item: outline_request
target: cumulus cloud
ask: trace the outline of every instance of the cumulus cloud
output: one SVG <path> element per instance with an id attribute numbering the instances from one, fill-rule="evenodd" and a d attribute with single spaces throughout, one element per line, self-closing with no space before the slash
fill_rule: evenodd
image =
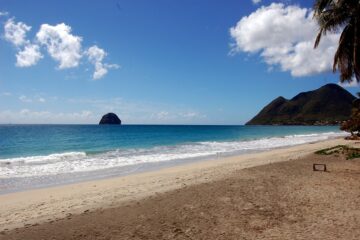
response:
<path id="1" fill-rule="evenodd" d="M 252 0 L 253 4 L 259 4 L 261 1 L 262 0 Z"/>
<path id="2" fill-rule="evenodd" d="M 107 64 L 102 62 L 107 55 L 106 51 L 102 49 L 95 45 L 89 48 L 83 52 L 81 43 L 83 38 L 71 34 L 71 27 L 63 23 L 57 25 L 53 26 L 46 24 L 41 25 L 40 31 L 36 34 L 37 39 L 42 45 L 46 46 L 48 52 L 53 59 L 59 62 L 59 68 L 62 69 L 76 67 L 79 65 L 81 59 L 85 54 L 88 58 L 89 62 L 93 64 L 95 68 L 93 75 L 93 79 L 97 80 L 103 77 L 107 74 L 109 69 L 115 69 L 120 67 L 116 64 Z"/>
<path id="3" fill-rule="evenodd" d="M 9 18 L 4 25 L 4 39 L 11 43 L 15 46 L 17 51 L 16 56 L 16 66 L 21 67 L 29 67 L 37 64 L 43 57 L 41 51 L 43 46 L 52 59 L 59 63 L 58 68 L 63 69 L 78 67 L 82 58 L 87 57 L 90 63 L 94 65 L 95 70 L 93 74 L 93 79 L 97 80 L 103 77 L 108 73 L 109 69 L 118 69 L 120 65 L 105 63 L 103 62 L 107 54 L 107 52 L 95 45 L 89 48 L 85 51 L 82 50 L 82 37 L 72 34 L 72 28 L 64 23 L 56 24 L 58 25 L 42 24 L 39 30 L 36 34 L 36 38 L 32 41 L 28 40 L 26 36 L 32 27 L 22 22 L 16 22 L 13 18 Z M 9 14 L 5 12 L 0 12 L 0 16 Z"/>
<path id="4" fill-rule="evenodd" d="M 102 62 L 105 57 L 107 54 L 104 50 L 94 45 L 87 50 L 86 53 L 90 62 L 95 65 L 95 71 L 93 75 L 93 79 L 98 79 L 102 77 L 106 74 L 107 74 L 107 70 L 104 66 Z"/>
<path id="5" fill-rule="evenodd" d="M 5 39 L 13 44 L 18 47 L 22 46 L 27 43 L 26 36 L 27 32 L 31 30 L 31 26 L 29 26 L 22 22 L 18 22 L 16 23 L 13 18 L 6 20 L 4 27 L 5 35 L 4 34 Z"/>
<path id="6" fill-rule="evenodd" d="M 27 67 L 35 65 L 39 60 L 43 57 L 40 51 L 40 47 L 35 44 L 31 44 L 29 40 L 26 37 L 27 32 L 31 31 L 31 27 L 22 22 L 15 22 L 13 18 L 8 20 L 7 20 L 4 26 L 4 32 L 5 32 L 4 36 L 6 40 L 10 42 L 15 46 L 17 50 L 16 59 L 17 59 L 16 66 L 21 67 Z"/>
<path id="7" fill-rule="evenodd" d="M 53 59 L 59 62 L 59 69 L 62 69 L 76 67 L 79 65 L 80 60 L 82 56 L 81 48 L 81 44 L 82 38 L 71 34 L 71 27 L 63 23 L 56 25 L 42 24 L 39 31 L 36 35 L 38 42 L 46 47 L 49 54 Z"/>
<path id="8" fill-rule="evenodd" d="M 331 70 L 333 58 L 339 37 L 339 33 L 330 33 L 323 37 L 322 41 L 317 49 L 313 49 L 314 41 L 319 27 L 313 18 L 313 14 L 311 10 L 297 6 L 288 6 L 281 3 L 272 3 L 271 5 L 260 8 L 248 16 L 243 17 L 236 25 L 230 29 L 230 34 L 235 43 L 232 47 L 231 53 L 245 52 L 248 53 L 260 53 L 260 55 L 269 66 L 280 66 L 282 71 L 290 71 L 292 75 L 297 77 L 313 75 Z"/>
<path id="9" fill-rule="evenodd" d="M 16 66 L 21 67 L 29 67 L 37 64 L 37 63 L 43 56 L 40 51 L 40 47 L 38 45 L 34 44 L 29 44 L 25 46 L 23 50 L 19 51 L 16 55 L 17 63 L 16 61 Z"/>
<path id="10" fill-rule="evenodd" d="M 96 80 L 101 78 L 107 74 L 108 73 L 108 69 L 114 68 L 118 68 L 120 67 L 116 64 L 104 64 L 103 61 L 107 54 L 104 50 L 95 45 L 89 48 L 85 53 L 87 55 L 89 62 L 90 62 L 94 65 L 95 69 L 94 73 L 93 74 L 93 79 Z"/>

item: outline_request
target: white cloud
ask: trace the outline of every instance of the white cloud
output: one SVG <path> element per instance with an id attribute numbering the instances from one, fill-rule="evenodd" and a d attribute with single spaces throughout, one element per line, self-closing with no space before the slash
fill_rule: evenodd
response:
<path id="1" fill-rule="evenodd" d="M 202 114 L 198 113 L 200 112 L 191 111 L 187 111 L 187 112 L 180 113 L 180 117 L 181 116 L 185 118 L 192 119 L 201 118 L 205 118 L 206 116 Z"/>
<path id="2" fill-rule="evenodd" d="M 8 97 L 12 96 L 12 93 L 8 92 L 2 92 L 0 95 L 0 96 L 4 96 Z"/>
<path id="3" fill-rule="evenodd" d="M 94 120 L 94 114 L 90 111 L 86 110 L 82 110 L 77 112 L 62 112 L 40 111 L 28 109 L 22 109 L 17 111 L 5 110 L 0 112 L 0 122 L 3 123 L 89 123 L 89 119 Z"/>
<path id="4" fill-rule="evenodd" d="M 19 51 L 16 55 L 17 63 L 16 61 L 16 66 L 21 67 L 29 67 L 37 64 L 38 61 L 42 58 L 43 58 L 42 54 L 41 54 L 39 46 L 35 44 L 29 44 L 25 46 L 23 50 Z"/>
<path id="5" fill-rule="evenodd" d="M 37 40 L 46 47 L 49 54 L 53 59 L 59 62 L 59 69 L 62 69 L 76 67 L 79 65 L 80 60 L 82 56 L 81 48 L 81 44 L 82 38 L 71 34 L 71 27 L 63 23 L 54 26 L 47 24 L 42 24 L 39 31 L 36 35 Z"/>
<path id="6" fill-rule="evenodd" d="M 161 111 L 161 112 L 156 113 L 155 117 L 160 120 L 165 120 L 169 118 L 170 116 L 169 112 L 165 111 Z"/>
<path id="7" fill-rule="evenodd" d="M 253 4 L 259 4 L 261 1 L 262 0 L 252 0 Z"/>
<path id="8" fill-rule="evenodd" d="M 108 69 L 116 68 L 115 69 L 119 68 L 120 67 L 116 64 L 104 64 L 103 61 L 107 54 L 104 50 L 95 45 L 94 45 L 88 49 L 85 53 L 88 57 L 89 62 L 93 64 L 95 68 L 95 70 L 93 74 L 93 79 L 95 80 L 99 79 L 103 77 L 108 73 Z"/>
<path id="9" fill-rule="evenodd" d="M 95 70 L 93 75 L 93 79 L 99 79 L 103 77 L 103 76 L 107 74 L 107 70 L 104 66 L 102 62 L 105 57 L 107 54 L 104 50 L 94 45 L 87 50 L 86 53 L 90 62 L 95 65 Z"/>
<path id="10" fill-rule="evenodd" d="M 9 14 L 10 13 L 3 11 L 2 13 L 0 10 L 0 17 L 3 16 L 8 16 Z"/>
<path id="11" fill-rule="evenodd" d="M 176 112 L 172 111 L 162 111 L 155 113 L 151 114 L 151 116 L 150 118 L 156 121 L 171 122 L 175 122 L 179 120 L 183 122 L 187 122 L 195 120 L 201 120 L 206 118 L 206 115 L 202 114 L 198 112 L 192 111 L 186 111 L 180 110 Z"/>
<path id="12" fill-rule="evenodd" d="M 27 32 L 31 31 L 31 27 L 22 22 L 15 22 L 13 18 L 7 20 L 4 26 L 4 39 L 10 42 L 15 46 L 17 51 L 16 58 L 17 59 L 16 66 L 21 67 L 28 67 L 36 65 L 43 56 L 41 52 L 41 46 L 45 47 L 50 57 L 59 63 L 58 68 L 62 69 L 78 67 L 82 58 L 86 55 L 90 63 L 94 65 L 95 70 L 93 74 L 93 79 L 97 80 L 103 77 L 108 73 L 109 69 L 118 69 L 120 65 L 104 63 L 103 61 L 107 55 L 104 49 L 102 49 L 95 45 L 91 47 L 86 51 L 82 51 L 82 37 L 78 36 L 72 34 L 72 30 L 70 26 L 63 23 L 55 25 L 42 24 L 39 30 L 36 34 L 36 38 L 34 41 L 30 41 L 26 38 Z M 0 12 L 0 16 L 5 14 L 5 12 Z"/>
<path id="13" fill-rule="evenodd" d="M 28 40 L 26 40 L 26 36 L 27 32 L 31 30 L 31 27 L 22 22 L 18 22 L 16 23 L 13 18 L 7 20 L 4 26 L 5 36 L 4 34 L 5 39 L 13 44 L 18 47 L 22 46 L 27 43 L 28 43 Z"/>
<path id="14" fill-rule="evenodd" d="M 109 112 L 114 112 L 126 123 L 165 124 L 163 123 L 172 124 L 197 123 L 203 123 L 203 121 L 207 119 L 207 116 L 199 111 L 182 106 L 167 105 L 162 103 L 140 102 L 135 102 L 129 101 L 119 98 L 112 98 L 108 99 L 68 99 L 68 104 L 72 106 L 76 106 L 81 109 L 85 107 L 89 109 L 99 117 L 93 121 L 97 122 L 104 113 Z"/>
<path id="15" fill-rule="evenodd" d="M 345 88 L 359 87 L 360 84 L 359 83 L 354 77 L 351 82 L 346 82 L 342 83 L 340 82 L 337 84 Z"/>
<path id="16" fill-rule="evenodd" d="M 21 101 L 24 102 L 21 106 L 24 108 L 19 110 L 12 109 L 0 108 L 0 123 L 91 123 L 98 123 L 102 115 L 108 112 L 115 112 L 124 123 L 143 124 L 187 124 L 185 123 L 198 124 L 203 123 L 207 120 L 207 116 L 202 112 L 183 106 L 179 106 L 160 103 L 152 103 L 148 101 L 130 101 L 119 98 L 93 99 L 81 98 L 76 98 L 70 99 L 53 96 L 46 96 L 46 98 L 40 94 L 30 95 L 23 94 L 16 97 Z M 17 95 L 13 94 L 14 98 Z M 56 109 L 53 108 L 56 104 Z"/>
<path id="17" fill-rule="evenodd" d="M 42 97 L 37 96 L 33 97 L 29 97 L 24 95 L 21 95 L 19 98 L 20 101 L 26 103 L 30 103 L 34 102 L 45 103 L 46 101 L 46 99 Z"/>
<path id="18" fill-rule="evenodd" d="M 40 97 L 37 99 L 40 103 L 45 103 L 46 101 L 44 98 Z"/>
<path id="19" fill-rule="evenodd" d="M 313 18 L 313 14 L 310 9 L 302 8 L 295 6 L 287 6 L 281 3 L 272 3 L 270 6 L 262 7 L 249 15 L 242 18 L 235 26 L 230 29 L 231 36 L 235 42 L 232 48 L 231 53 L 245 52 L 250 53 L 258 53 L 270 67 L 279 65 L 282 71 L 290 71 L 293 76 L 305 76 L 331 71 L 333 58 L 340 34 L 330 33 L 323 37 L 322 41 L 317 49 L 313 49 L 313 47 L 318 28 L 317 24 Z"/>
<path id="20" fill-rule="evenodd" d="M 107 54 L 104 50 L 95 45 L 91 47 L 86 51 L 89 61 L 93 63 L 100 62 L 102 62 L 105 57 Z"/>
<path id="21" fill-rule="evenodd" d="M 32 99 L 27 97 L 28 96 L 22 95 L 19 97 L 19 100 L 22 102 L 28 103 L 32 102 Z"/>
<path id="22" fill-rule="evenodd" d="M 13 44 L 17 49 L 16 60 L 17 58 L 16 66 L 21 67 L 27 67 L 35 65 L 43 57 L 40 51 L 40 47 L 35 44 L 31 44 L 29 40 L 26 39 L 27 32 L 31 30 L 31 27 L 22 22 L 15 22 L 13 18 L 8 20 L 7 20 L 4 26 L 5 35 L 5 39 Z"/>

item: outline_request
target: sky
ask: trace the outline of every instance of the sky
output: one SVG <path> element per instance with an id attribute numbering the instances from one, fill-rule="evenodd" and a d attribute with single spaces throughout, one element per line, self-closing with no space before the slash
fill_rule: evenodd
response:
<path id="1" fill-rule="evenodd" d="M 244 124 L 260 111 L 265 105 L 278 96 L 291 98 L 300 92 L 313 90 L 327 83 L 338 83 L 339 76 L 331 71 L 333 55 L 336 49 L 339 33 L 330 33 L 326 35 L 317 50 L 312 49 L 318 27 L 312 16 L 311 8 L 314 1 L 306 0 L 291 1 L 249 0 L 153 0 L 112 0 L 96 1 L 74 0 L 50 1 L 0 0 L 0 123 L 43 123 L 96 124 L 104 113 L 115 112 L 125 124 Z M 357 84 L 352 83 L 343 86 L 353 94 L 359 90 Z"/>

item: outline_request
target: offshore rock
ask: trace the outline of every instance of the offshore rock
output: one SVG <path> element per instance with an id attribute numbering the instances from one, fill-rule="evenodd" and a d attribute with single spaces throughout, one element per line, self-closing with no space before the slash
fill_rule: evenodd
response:
<path id="1" fill-rule="evenodd" d="M 108 113 L 104 115 L 101 119 L 99 123 L 99 125 L 108 124 L 117 125 L 121 125 L 121 121 L 119 117 L 114 113 Z"/>

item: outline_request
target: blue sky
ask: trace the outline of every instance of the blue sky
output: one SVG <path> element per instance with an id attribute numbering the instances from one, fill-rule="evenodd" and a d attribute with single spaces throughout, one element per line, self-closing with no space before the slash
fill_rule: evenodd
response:
<path id="1" fill-rule="evenodd" d="M 231 0 L 226 1 L 212 0 L 161 0 L 149 1 L 145 0 L 67 1 L 48 1 L 0 0 L 0 123 L 97 123 L 102 114 L 111 111 L 117 113 L 124 123 L 189 124 L 243 124 L 256 114 L 266 104 L 279 95 L 290 98 L 302 91 L 313 90 L 327 83 L 338 83 L 338 75 L 330 73 L 331 59 L 337 34 L 330 35 L 317 54 L 308 46 L 315 34 L 310 9 L 313 1 L 273 1 Z M 359 89 L 353 86 L 346 89 L 354 93 Z M 18 30 L 26 30 L 22 36 Z"/>

